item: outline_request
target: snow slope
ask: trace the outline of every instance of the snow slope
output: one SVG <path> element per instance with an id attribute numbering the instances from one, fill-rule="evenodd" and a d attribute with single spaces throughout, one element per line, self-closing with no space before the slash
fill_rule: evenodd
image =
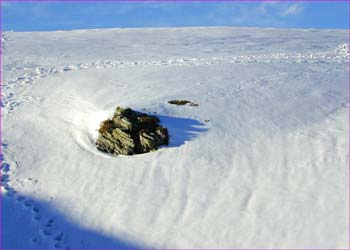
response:
<path id="1" fill-rule="evenodd" d="M 251 28 L 203 27 L 199 28 L 116 29 L 21 33 L 5 32 L 2 41 L 3 58 L 2 101 L 2 185 L 3 247 L 12 248 L 66 247 L 73 248 L 349 248 L 349 221 L 348 116 L 349 110 L 348 67 L 349 49 L 346 30 L 291 30 Z M 157 114 L 170 133 L 170 145 L 152 153 L 128 157 L 122 156 L 114 157 L 98 152 L 93 144 L 99 122 L 112 114 L 116 105 L 129 106 L 135 109 Z M 188 99 L 200 104 L 198 107 L 178 107 L 167 104 L 169 99 Z"/>

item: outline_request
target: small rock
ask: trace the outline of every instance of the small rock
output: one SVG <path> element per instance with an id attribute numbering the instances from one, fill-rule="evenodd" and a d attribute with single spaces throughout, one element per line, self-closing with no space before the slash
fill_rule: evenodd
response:
<path id="1" fill-rule="evenodd" d="M 169 104 L 180 105 L 184 105 L 189 104 L 191 106 L 196 106 L 200 105 L 191 101 L 185 100 L 172 100 L 168 101 Z"/>

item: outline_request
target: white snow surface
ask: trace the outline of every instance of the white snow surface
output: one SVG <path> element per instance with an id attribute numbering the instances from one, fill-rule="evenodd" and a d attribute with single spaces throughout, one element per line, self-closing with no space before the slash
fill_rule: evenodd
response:
<path id="1" fill-rule="evenodd" d="M 288 248 L 349 248 L 349 137 L 348 34 L 346 30 L 278 29 L 216 27 L 194 28 L 165 28 L 88 30 L 45 32 L 4 32 L 2 39 L 2 186 L 2 243 L 4 248 Z M 96 150 L 94 144 L 99 123 L 111 115 L 118 104 L 158 116 L 170 132 L 170 145 L 151 153 L 133 156 L 110 156 Z M 167 101 L 172 99 L 186 99 L 199 103 L 198 107 L 169 105 Z"/>

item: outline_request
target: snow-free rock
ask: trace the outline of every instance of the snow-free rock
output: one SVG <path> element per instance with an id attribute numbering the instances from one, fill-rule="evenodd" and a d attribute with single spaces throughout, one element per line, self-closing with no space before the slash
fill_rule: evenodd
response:
<path id="1" fill-rule="evenodd" d="M 145 153 L 152 151 L 157 150 L 159 146 L 168 145 L 169 140 L 168 129 L 158 124 L 160 121 L 157 117 L 148 115 L 144 113 L 134 111 L 130 108 L 117 107 L 112 118 L 104 121 L 101 124 L 97 141 L 96 140 L 97 149 L 107 153 L 119 155 L 120 154 L 125 155 L 129 155 Z"/>

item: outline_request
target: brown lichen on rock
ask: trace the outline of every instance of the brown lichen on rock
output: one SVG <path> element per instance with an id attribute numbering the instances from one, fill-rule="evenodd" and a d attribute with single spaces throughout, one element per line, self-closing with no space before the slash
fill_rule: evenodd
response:
<path id="1" fill-rule="evenodd" d="M 96 143 L 97 149 L 107 153 L 119 155 L 120 154 L 125 155 L 129 155 L 145 153 L 156 150 L 162 145 L 168 145 L 169 141 L 168 130 L 160 125 L 159 124 L 160 121 L 157 117 L 148 115 L 144 113 L 137 112 L 129 108 L 125 108 L 117 107 L 112 118 L 102 122 L 99 130 L 99 134 Z"/>
<path id="2" fill-rule="evenodd" d="M 172 100 L 168 101 L 169 104 L 180 105 L 184 105 L 189 104 L 191 106 L 196 106 L 200 105 L 191 101 L 185 100 Z"/>
<path id="3" fill-rule="evenodd" d="M 107 119 L 109 120 L 106 120 L 102 122 L 100 127 L 99 129 L 99 133 L 103 133 L 106 132 L 110 133 L 115 127 L 114 123 L 112 122 L 114 121 Z"/>

